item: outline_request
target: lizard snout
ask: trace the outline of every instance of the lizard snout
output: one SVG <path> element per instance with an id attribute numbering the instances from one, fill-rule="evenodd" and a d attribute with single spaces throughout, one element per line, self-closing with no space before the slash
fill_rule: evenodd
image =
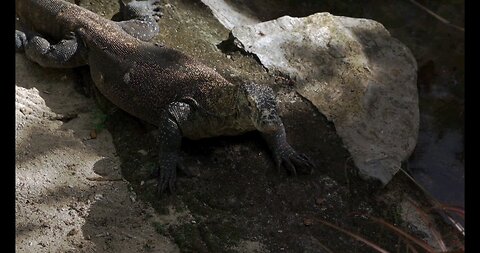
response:
<path id="1" fill-rule="evenodd" d="M 261 114 L 263 115 L 260 116 L 257 128 L 262 132 L 268 133 L 269 132 L 273 132 L 277 130 L 281 124 L 281 120 L 279 116 L 274 112 L 273 111 L 269 111 L 267 112 Z"/>

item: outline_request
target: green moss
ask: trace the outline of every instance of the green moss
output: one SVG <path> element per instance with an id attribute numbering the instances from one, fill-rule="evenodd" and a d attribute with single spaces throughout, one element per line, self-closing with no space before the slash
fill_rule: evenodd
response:
<path id="1" fill-rule="evenodd" d="M 94 129 L 98 132 L 99 132 L 106 128 L 106 126 L 105 124 L 108 117 L 106 113 L 105 115 L 101 110 L 95 110 L 94 115 Z"/>
<path id="2" fill-rule="evenodd" d="M 156 222 L 152 222 L 152 225 L 157 233 L 158 233 L 165 236 L 169 235 L 168 230 L 168 229 L 165 225 L 160 222 L 154 221 Z"/>

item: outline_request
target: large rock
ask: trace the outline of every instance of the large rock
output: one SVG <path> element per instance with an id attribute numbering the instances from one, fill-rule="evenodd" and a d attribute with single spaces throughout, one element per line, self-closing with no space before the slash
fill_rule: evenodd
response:
<path id="1" fill-rule="evenodd" d="M 334 122 L 337 131 L 343 140 L 361 174 L 366 177 L 374 177 L 386 184 L 400 168 L 401 161 L 405 160 L 412 152 L 416 144 L 419 120 L 418 99 L 416 84 L 416 62 L 409 49 L 397 40 L 391 37 L 387 30 L 379 23 L 371 20 L 334 16 L 328 13 L 319 13 L 303 18 L 294 18 L 285 16 L 275 20 L 247 26 L 238 26 L 233 28 L 232 33 L 236 40 L 236 44 L 248 52 L 255 54 L 267 69 L 287 74 L 296 81 L 296 90 L 315 105 L 328 119 Z"/>
<path id="2" fill-rule="evenodd" d="M 230 3 L 224 0 L 201 0 L 204 4 L 208 6 L 217 20 L 226 28 L 230 30 L 234 27 L 240 25 L 252 25 L 260 22 L 251 12 L 245 5 L 239 5 L 235 7 Z M 245 8 L 238 9 L 243 6 Z"/>
<path id="3" fill-rule="evenodd" d="M 319 13 L 303 18 L 294 18 L 287 16 L 274 20 L 253 25 L 233 27 L 232 33 L 238 46 L 258 57 L 263 65 L 270 70 L 286 74 L 296 81 L 296 90 L 315 105 L 328 119 L 334 122 L 337 131 L 352 156 L 353 160 L 363 176 L 376 178 L 386 184 L 399 169 L 402 161 L 408 158 L 416 145 L 419 123 L 418 97 L 416 85 L 416 62 L 409 49 L 390 35 L 388 31 L 379 23 L 372 20 L 335 16 L 328 13 Z"/>
<path id="4" fill-rule="evenodd" d="M 401 162 L 407 159 L 416 145 L 419 123 L 418 95 L 416 85 L 416 61 L 408 48 L 391 36 L 381 24 L 372 20 L 335 16 L 328 13 L 319 13 L 303 18 L 294 18 L 286 16 L 267 22 L 251 24 L 255 21 L 247 15 L 240 19 L 233 8 L 213 6 L 210 2 L 223 2 L 219 0 L 204 1 L 227 28 L 231 28 L 237 46 L 250 53 L 255 54 L 263 65 L 271 71 L 280 72 L 287 75 L 296 81 L 296 90 L 307 99 L 334 124 L 338 133 L 352 157 L 362 176 L 376 178 L 386 185 L 400 168 Z"/>

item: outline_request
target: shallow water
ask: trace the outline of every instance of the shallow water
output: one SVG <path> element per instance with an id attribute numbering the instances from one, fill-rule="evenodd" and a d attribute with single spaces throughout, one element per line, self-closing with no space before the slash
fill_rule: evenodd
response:
<path id="1" fill-rule="evenodd" d="M 449 131 L 441 137 L 437 137 L 435 131 L 423 130 L 421 132 L 415 157 L 411 159 L 410 164 L 413 176 L 424 188 L 428 189 L 435 198 L 441 202 L 464 207 L 464 164 L 459 155 L 464 151 L 463 142 L 463 135 L 457 131 L 453 130 Z"/>

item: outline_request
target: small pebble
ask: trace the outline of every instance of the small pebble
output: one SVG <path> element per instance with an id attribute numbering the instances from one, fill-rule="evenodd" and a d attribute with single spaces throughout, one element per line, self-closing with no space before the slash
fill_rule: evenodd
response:
<path id="1" fill-rule="evenodd" d="M 319 198 L 316 198 L 315 203 L 317 205 L 321 205 L 325 200 L 325 199 L 321 197 L 317 197 Z"/>
<path id="2" fill-rule="evenodd" d="M 90 135 L 91 139 L 96 139 L 97 138 L 97 134 L 95 129 L 93 129 L 92 131 L 91 129 Z"/>
<path id="3" fill-rule="evenodd" d="M 67 236 L 72 236 L 78 233 L 78 230 L 74 228 L 68 232 Z"/>
<path id="4" fill-rule="evenodd" d="M 313 224 L 313 219 L 309 218 L 305 218 L 303 221 L 303 223 L 305 226 L 309 226 Z"/>

